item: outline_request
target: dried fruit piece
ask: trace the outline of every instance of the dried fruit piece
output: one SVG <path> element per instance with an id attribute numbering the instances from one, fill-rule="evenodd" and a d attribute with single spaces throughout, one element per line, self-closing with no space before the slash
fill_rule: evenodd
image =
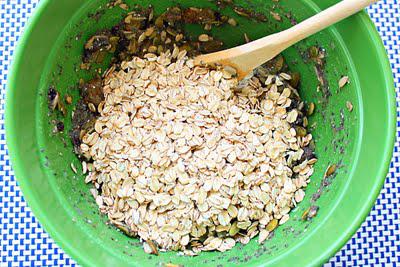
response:
<path id="1" fill-rule="evenodd" d="M 97 106 L 104 100 L 103 87 L 101 78 L 97 77 L 85 83 L 84 83 L 81 89 L 83 97 L 86 103 L 91 103 L 96 106 Z"/>
<path id="2" fill-rule="evenodd" d="M 57 106 L 59 102 L 59 97 L 60 97 L 58 92 L 54 87 L 50 86 L 48 90 L 48 96 L 49 108 L 52 110 L 54 110 Z"/>

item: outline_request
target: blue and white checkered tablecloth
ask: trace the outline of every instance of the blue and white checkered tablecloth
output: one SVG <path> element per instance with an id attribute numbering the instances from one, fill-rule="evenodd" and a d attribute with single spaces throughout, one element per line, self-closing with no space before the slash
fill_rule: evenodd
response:
<path id="1" fill-rule="evenodd" d="M 17 184 L 10 163 L 5 141 L 4 118 L 4 106 L 7 74 L 16 43 L 22 32 L 27 20 L 32 14 L 39 0 L 0 0 L 0 145 L 0 266 L 76 266 L 75 262 L 59 248 L 42 228 L 27 205 Z M 386 181 L 385 185 L 372 211 L 362 226 L 349 242 L 325 265 L 330 266 L 400 266 L 400 230 L 399 213 L 400 185 L 400 145 L 397 141 L 394 151 L 394 155 Z M 398 103 L 397 108 L 398 119 L 397 126 L 397 137 L 400 138 L 400 4 L 399 0 L 383 0 L 367 10 L 375 23 L 383 40 L 389 56 L 395 78 L 397 98 Z"/>

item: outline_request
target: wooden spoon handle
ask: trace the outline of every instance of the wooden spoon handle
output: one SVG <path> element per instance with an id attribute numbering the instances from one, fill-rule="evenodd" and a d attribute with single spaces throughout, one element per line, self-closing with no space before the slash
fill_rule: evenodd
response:
<path id="1" fill-rule="evenodd" d="M 276 56 L 284 50 L 303 39 L 322 30 L 335 23 L 356 13 L 369 5 L 379 1 L 380 0 L 343 0 L 335 5 L 296 25 L 291 28 L 281 32 L 270 35 L 246 44 L 237 47 L 209 54 L 201 55 L 195 58 L 195 64 L 207 64 L 218 63 L 224 65 L 228 65 L 235 68 L 238 72 L 238 78 L 242 79 L 254 69 Z"/>
<path id="2" fill-rule="evenodd" d="M 300 41 L 350 16 L 360 11 L 370 5 L 379 1 L 380 0 L 343 0 L 335 5 L 296 25 L 289 29 L 279 33 L 279 39 L 284 42 L 286 47 L 282 47 L 283 50 Z"/>

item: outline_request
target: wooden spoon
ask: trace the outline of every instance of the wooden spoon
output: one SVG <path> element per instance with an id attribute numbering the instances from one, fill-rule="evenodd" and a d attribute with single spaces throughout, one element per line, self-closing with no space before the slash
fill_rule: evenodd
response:
<path id="1" fill-rule="evenodd" d="M 244 78 L 257 67 L 270 60 L 287 48 L 311 35 L 320 31 L 335 23 L 344 19 L 354 14 L 379 0 L 343 0 L 337 4 L 296 25 L 286 30 L 262 38 L 240 46 L 225 50 L 213 53 L 197 56 L 194 60 L 196 64 L 218 64 L 231 66 L 237 70 L 239 80 Z"/>

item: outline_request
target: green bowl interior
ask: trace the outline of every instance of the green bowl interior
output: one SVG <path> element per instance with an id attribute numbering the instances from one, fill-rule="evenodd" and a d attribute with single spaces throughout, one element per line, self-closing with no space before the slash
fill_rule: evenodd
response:
<path id="1" fill-rule="evenodd" d="M 301 72 L 300 92 L 305 102 L 316 102 L 316 112 L 310 119 L 310 125 L 316 125 L 311 129 L 316 142 L 316 152 L 318 159 L 312 181 L 306 191 L 306 199 L 291 212 L 291 219 L 276 230 L 273 238 L 260 246 L 254 238 L 248 245 L 238 245 L 230 251 L 202 253 L 194 258 L 178 256 L 176 252 L 162 253 L 158 256 L 144 254 L 140 241 L 128 237 L 107 224 L 107 218 L 99 214 L 97 206 L 89 192 L 90 186 L 84 184 L 84 176 L 71 172 L 70 163 L 79 166 L 79 162 L 73 153 L 68 134 L 71 125 L 68 118 L 65 133 L 53 135 L 51 120 L 58 117 L 49 113 L 47 105 L 47 89 L 52 84 L 62 95 L 71 94 L 76 104 L 79 95 L 78 78 L 89 78 L 95 74 L 79 70 L 83 46 L 87 39 L 97 31 L 117 24 L 126 12 L 119 8 L 107 9 L 103 0 L 93 0 L 47 1 L 43 0 L 36 16 L 20 45 L 10 80 L 7 101 L 7 136 L 15 171 L 24 194 L 36 215 L 49 233 L 80 263 L 86 265 L 124 266 L 129 265 L 152 266 L 162 263 L 184 264 L 188 266 L 213 265 L 233 266 L 245 263 L 250 266 L 272 264 L 285 266 L 315 264 L 325 261 L 346 242 L 368 213 L 380 189 L 387 170 L 394 141 L 394 92 L 390 69 L 381 43 L 371 23 L 365 14 L 359 14 L 305 40 L 283 53 L 292 71 Z M 278 3 L 271 1 L 254 0 L 234 2 L 266 14 L 269 20 L 266 24 L 238 17 L 230 8 L 223 9 L 221 13 L 234 17 L 239 23 L 239 27 L 224 26 L 213 31 L 228 47 L 243 43 L 244 32 L 253 39 L 290 27 L 290 21 L 285 16 L 281 24 L 275 21 L 269 11 L 276 5 L 275 12 L 283 14 L 289 11 L 300 21 L 333 4 L 335 0 L 320 0 L 317 5 L 311 0 L 283 0 Z M 319 45 L 326 49 L 327 59 L 326 75 L 331 96 L 326 99 L 326 92 L 317 89 L 319 84 L 315 73 L 314 64 L 303 59 L 305 51 L 312 45 Z M 318 215 L 310 221 L 301 221 L 301 215 L 312 204 L 320 207 Z M 174 2 L 143 0 L 140 5 L 154 4 L 156 13 L 162 12 Z M 179 1 L 182 6 L 215 7 L 209 0 L 191 1 Z M 331 179 L 323 181 L 324 172 L 330 164 L 336 164 L 340 167 Z M 350 83 L 339 91 L 338 82 L 342 75 L 350 76 Z M 202 30 L 199 26 L 188 27 L 188 33 L 199 34 Z M 354 109 L 351 113 L 346 108 L 346 101 L 353 103 Z M 320 192 L 322 196 L 314 202 L 311 198 Z M 104 71 L 108 63 L 104 63 L 101 67 Z M 68 117 L 73 109 L 68 106 Z M 135 1 L 125 1 L 131 5 Z"/>

